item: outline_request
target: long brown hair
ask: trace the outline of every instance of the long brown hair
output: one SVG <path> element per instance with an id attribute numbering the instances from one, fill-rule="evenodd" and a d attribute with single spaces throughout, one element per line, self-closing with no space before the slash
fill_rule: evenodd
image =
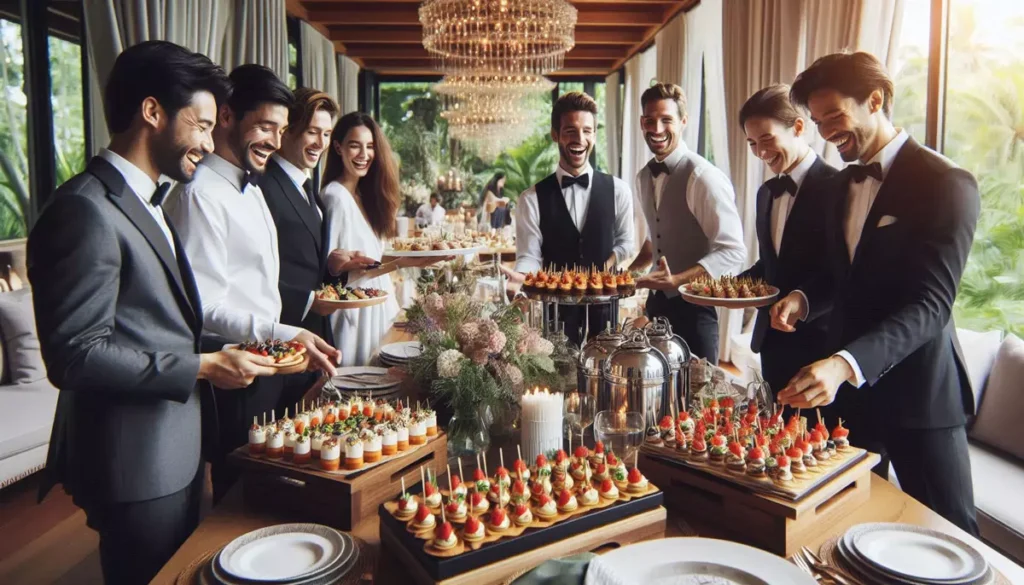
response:
<path id="1" fill-rule="evenodd" d="M 364 126 L 370 130 L 374 146 L 374 157 L 367 175 L 359 180 L 357 187 L 360 202 L 369 224 L 378 237 L 393 237 L 397 235 L 396 216 L 400 199 L 398 169 L 392 150 L 385 136 L 373 118 L 366 114 L 358 112 L 352 112 L 341 117 L 335 125 L 332 134 L 332 144 L 327 154 L 326 165 L 322 180 L 324 185 L 343 177 L 345 172 L 343 158 L 337 151 L 338 147 L 343 147 L 348 133 L 354 128 Z"/>

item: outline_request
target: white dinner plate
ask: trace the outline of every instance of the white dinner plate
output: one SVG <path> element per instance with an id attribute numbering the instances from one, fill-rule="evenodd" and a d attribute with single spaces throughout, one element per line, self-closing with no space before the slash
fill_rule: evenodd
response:
<path id="1" fill-rule="evenodd" d="M 221 551 L 216 561 L 220 569 L 230 576 L 240 580 L 263 582 L 291 582 L 313 576 L 335 564 L 340 557 L 346 554 L 346 541 L 338 531 L 325 526 L 314 524 L 282 524 L 250 532 L 232 541 Z"/>
<path id="2" fill-rule="evenodd" d="M 396 388 L 401 381 L 388 376 L 388 368 L 362 366 L 337 368 L 337 375 L 332 379 L 332 383 L 339 389 L 359 392 L 372 390 Z"/>
<path id="3" fill-rule="evenodd" d="M 974 582 L 983 577 L 988 569 L 988 564 L 978 551 L 958 539 L 940 532 L 912 525 L 893 523 L 873 523 L 854 526 L 843 537 L 844 552 L 852 556 L 854 561 L 869 565 L 877 571 L 913 581 L 948 585 Z"/>
<path id="4" fill-rule="evenodd" d="M 439 259 L 450 256 L 459 256 L 469 254 L 476 254 L 481 252 L 487 250 L 487 246 L 476 246 L 469 248 L 463 248 L 443 250 L 425 250 L 421 251 L 405 250 L 386 250 L 383 256 L 398 257 L 438 257 Z"/>
<path id="5" fill-rule="evenodd" d="M 585 579 L 585 585 L 774 585 L 784 583 L 788 585 L 816 585 L 816 581 L 787 560 L 752 547 L 724 540 L 686 537 L 647 541 L 627 546 L 604 554 L 591 561 Z"/>
<path id="6" fill-rule="evenodd" d="M 380 355 L 392 362 L 402 363 L 419 356 L 422 352 L 422 345 L 417 341 L 406 341 L 404 342 L 398 342 L 385 345 L 380 348 Z"/>
<path id="7" fill-rule="evenodd" d="M 779 295 L 780 290 L 776 287 L 769 287 L 773 292 L 769 296 L 745 298 L 721 298 L 696 295 L 690 291 L 689 285 L 684 285 L 680 290 L 681 295 L 686 301 L 696 305 L 714 307 L 732 308 L 736 309 L 741 308 L 759 308 L 773 304 Z"/>
<path id="8" fill-rule="evenodd" d="M 340 533 L 345 543 L 345 553 L 321 571 L 295 580 L 287 581 L 285 585 L 335 585 L 346 575 L 354 569 L 360 555 L 359 547 L 349 534 Z M 244 580 L 237 580 L 227 573 L 220 567 L 218 562 L 213 562 L 210 567 L 216 582 L 222 585 L 253 585 L 254 581 Z"/>

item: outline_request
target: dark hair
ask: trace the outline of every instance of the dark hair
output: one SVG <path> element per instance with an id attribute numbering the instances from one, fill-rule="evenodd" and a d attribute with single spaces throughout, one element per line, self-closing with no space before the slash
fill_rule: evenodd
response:
<path id="1" fill-rule="evenodd" d="M 288 133 L 293 134 L 298 134 L 305 131 L 317 111 L 326 111 L 332 118 L 338 114 L 339 110 L 337 103 L 327 93 L 311 88 L 302 87 L 294 91 L 294 102 L 289 109 L 288 122 Z"/>
<path id="2" fill-rule="evenodd" d="M 223 104 L 230 93 L 230 84 L 224 70 L 203 55 L 166 41 L 148 41 L 127 48 L 116 59 L 105 87 L 104 100 L 105 115 L 108 131 L 112 134 L 119 134 L 128 130 L 143 101 L 149 97 L 154 98 L 171 118 L 192 101 L 196 93 L 206 91 L 213 95 L 218 105 Z"/>
<path id="3" fill-rule="evenodd" d="M 256 64 L 246 64 L 237 67 L 231 72 L 229 78 L 232 85 L 232 91 L 227 103 L 237 119 L 241 119 L 249 112 L 254 110 L 262 104 L 269 103 L 282 105 L 290 109 L 295 100 L 291 91 L 277 76 L 273 71 L 266 67 Z"/>
<path id="4" fill-rule="evenodd" d="M 430 196 L 429 197 L 430 200 L 436 200 L 440 203 L 441 199 L 440 195 L 436 192 L 431 192 Z"/>
<path id="5" fill-rule="evenodd" d="M 675 84 L 665 83 L 657 83 L 644 91 L 641 96 L 641 112 L 651 102 L 669 99 L 675 102 L 679 110 L 679 117 L 681 118 L 685 115 L 687 107 L 687 99 L 684 92 L 681 87 Z"/>
<path id="6" fill-rule="evenodd" d="M 345 171 L 344 162 L 334 145 L 343 146 L 348 132 L 354 128 L 364 126 L 370 130 L 373 140 L 375 155 L 367 175 L 358 181 L 357 191 L 368 222 L 378 237 L 394 237 L 397 233 L 396 216 L 400 201 L 398 167 L 387 138 L 372 117 L 360 112 L 352 112 L 339 119 L 332 132 L 332 146 L 328 151 L 323 178 L 324 185 L 343 177 Z"/>
<path id="7" fill-rule="evenodd" d="M 499 170 L 494 173 L 490 180 L 486 183 L 481 192 L 479 204 L 482 205 L 486 202 L 486 194 L 490 191 L 500 198 L 503 194 L 499 192 L 498 184 L 500 180 L 504 179 L 506 175 L 504 171 Z"/>
<path id="8" fill-rule="evenodd" d="M 807 69 L 798 75 L 792 86 L 791 95 L 792 102 L 803 107 L 807 106 L 811 94 L 819 90 L 828 88 L 855 99 L 860 103 L 865 102 L 873 91 L 881 90 L 883 97 L 882 109 L 887 118 L 891 116 L 894 85 L 884 66 L 873 54 L 863 52 L 835 53 L 819 58 Z"/>
<path id="9" fill-rule="evenodd" d="M 597 109 L 597 105 L 593 98 L 585 93 L 576 91 L 566 93 L 559 97 L 554 104 L 551 117 L 552 131 L 557 132 L 560 130 L 562 116 L 567 113 L 578 111 L 587 111 L 594 115 L 596 124 Z"/>
<path id="10" fill-rule="evenodd" d="M 765 117 L 778 121 L 788 128 L 793 127 L 797 119 L 802 117 L 800 112 L 789 99 L 790 87 L 785 84 L 777 84 L 763 88 L 755 93 L 744 103 L 739 112 L 739 123 L 742 128 L 746 121 L 755 117 Z"/>

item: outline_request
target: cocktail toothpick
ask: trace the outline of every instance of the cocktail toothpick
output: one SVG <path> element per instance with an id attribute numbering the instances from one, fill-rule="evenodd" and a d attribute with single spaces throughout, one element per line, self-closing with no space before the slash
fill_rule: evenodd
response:
<path id="1" fill-rule="evenodd" d="M 638 468 L 638 458 L 639 450 L 635 450 L 637 451 L 634 451 L 634 468 Z"/>
<path id="2" fill-rule="evenodd" d="M 499 457 L 500 465 L 503 469 L 505 467 L 503 457 L 503 448 L 499 448 Z"/>
<path id="3" fill-rule="evenodd" d="M 452 480 L 450 464 L 446 463 L 447 475 L 449 491 L 449 498 L 453 497 L 452 496 Z"/>
<path id="4" fill-rule="evenodd" d="M 284 417 L 285 419 L 289 418 L 288 414 L 289 412 L 287 407 L 285 408 Z"/>
<path id="5" fill-rule="evenodd" d="M 485 476 L 489 477 L 489 474 L 487 462 L 486 452 L 483 452 L 482 455 L 484 472 Z"/>
<path id="6" fill-rule="evenodd" d="M 254 416 L 254 426 L 258 426 L 258 417 L 256 416 Z"/>
<path id="7" fill-rule="evenodd" d="M 461 461 L 461 458 L 457 458 L 457 462 L 459 473 L 460 480 L 465 481 L 465 477 Z"/>
<path id="8" fill-rule="evenodd" d="M 262 417 L 263 422 L 263 426 L 266 426 L 266 413 L 264 410 L 263 415 L 263 419 Z"/>
<path id="9" fill-rule="evenodd" d="M 402 495 L 404 496 L 406 493 L 406 488 L 404 478 L 403 476 L 400 480 L 401 482 Z"/>
<path id="10" fill-rule="evenodd" d="M 421 485 L 425 494 L 426 483 L 424 471 L 422 464 L 420 468 L 421 476 Z"/>
<path id="11" fill-rule="evenodd" d="M 519 460 L 522 460 L 521 447 L 518 443 L 517 445 L 517 456 Z"/>

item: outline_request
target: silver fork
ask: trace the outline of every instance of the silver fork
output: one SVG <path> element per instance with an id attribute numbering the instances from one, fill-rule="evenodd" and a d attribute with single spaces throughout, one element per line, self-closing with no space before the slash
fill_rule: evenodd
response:
<path id="1" fill-rule="evenodd" d="M 820 572 L 832 580 L 840 585 L 854 585 L 854 579 L 844 571 L 840 569 L 827 564 L 816 554 L 806 546 L 802 546 L 800 552 L 804 561 L 813 569 Z"/>
<path id="2" fill-rule="evenodd" d="M 792 556 L 792 562 L 801 570 L 813 578 L 817 581 L 821 581 L 822 577 L 821 575 L 814 571 L 803 557 L 801 553 L 798 553 Z"/>

